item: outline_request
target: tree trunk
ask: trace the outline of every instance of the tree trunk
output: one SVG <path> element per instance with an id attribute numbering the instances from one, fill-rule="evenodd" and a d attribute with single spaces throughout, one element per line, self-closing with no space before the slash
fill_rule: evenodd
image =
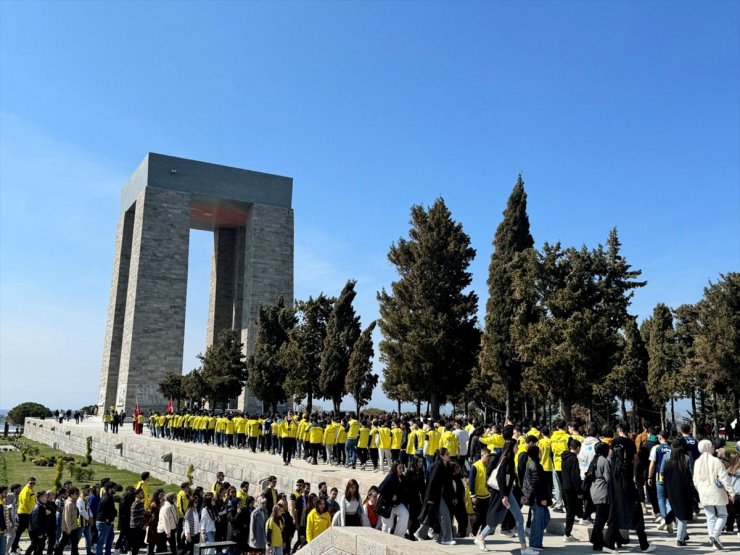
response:
<path id="1" fill-rule="evenodd" d="M 312 391 L 307 394 L 306 409 L 308 414 L 311 415 L 312 413 L 312 409 L 313 395 Z"/>
<path id="2" fill-rule="evenodd" d="M 638 427 L 641 432 L 641 426 L 639 422 L 638 421 L 638 414 L 639 414 L 638 410 L 639 410 L 637 401 L 633 401 L 632 418 L 633 431 L 638 432 Z"/>
<path id="3" fill-rule="evenodd" d="M 718 403 L 717 396 L 716 392 L 713 392 L 713 423 L 714 429 L 713 433 L 718 435 L 719 431 L 718 420 Z"/>
<path id="4" fill-rule="evenodd" d="M 661 430 L 665 430 L 666 426 L 665 417 L 665 407 L 663 404 L 660 409 Z"/>
<path id="5" fill-rule="evenodd" d="M 626 405 L 624 397 L 621 397 L 621 404 L 622 418 L 626 423 L 628 420 L 626 408 Z"/>
<path id="6" fill-rule="evenodd" d="M 509 385 L 506 390 L 506 409 L 505 407 L 506 412 L 505 416 L 508 418 L 512 418 L 512 410 L 514 405 L 515 399 L 515 393 L 512 385 Z"/>
<path id="7" fill-rule="evenodd" d="M 356 406 L 356 417 L 359 419 L 360 416 L 361 404 L 359 401 L 357 401 Z"/>
<path id="8" fill-rule="evenodd" d="M 570 420 L 571 416 L 571 407 L 569 403 L 565 403 L 561 398 L 559 401 L 559 409 L 561 418 L 566 420 Z"/>
<path id="9" fill-rule="evenodd" d="M 432 393 L 430 397 L 430 407 L 432 418 L 437 419 L 439 418 L 439 401 L 436 393 Z"/>
<path id="10" fill-rule="evenodd" d="M 699 400 L 701 409 L 700 410 L 700 423 L 703 424 L 706 422 L 705 398 L 705 394 L 703 389 L 699 389 Z"/>
<path id="11" fill-rule="evenodd" d="M 397 412 L 400 416 L 401 412 L 401 400 L 399 399 L 397 399 Z"/>
<path id="12" fill-rule="evenodd" d="M 416 403 L 416 413 L 417 417 L 420 417 L 421 411 L 421 400 L 417 400 Z"/>
<path id="13" fill-rule="evenodd" d="M 525 396 L 523 396 L 522 403 L 523 401 L 523 405 L 522 416 L 526 418 L 528 414 L 528 404 L 527 397 Z"/>
<path id="14" fill-rule="evenodd" d="M 673 397 L 671 397 L 671 416 L 672 430 L 675 434 L 676 429 L 675 410 L 675 402 Z"/>
<path id="15" fill-rule="evenodd" d="M 341 400 L 341 396 L 340 398 L 337 398 L 333 399 L 333 404 L 335 415 L 338 415 L 340 411 Z"/>

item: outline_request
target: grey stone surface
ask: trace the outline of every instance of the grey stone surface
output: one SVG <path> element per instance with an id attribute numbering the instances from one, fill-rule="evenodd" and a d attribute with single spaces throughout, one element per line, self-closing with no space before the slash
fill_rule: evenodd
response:
<path id="1" fill-rule="evenodd" d="M 240 332 L 247 356 L 254 347 L 259 309 L 283 297 L 287 305 L 293 301 L 293 211 L 291 207 L 292 179 L 284 177 L 150 153 L 137 168 L 122 191 L 122 213 L 118 228 L 98 404 L 101 410 L 114 407 L 131 415 L 137 402 L 144 411 L 164 409 L 166 402 L 158 392 L 158 383 L 165 374 L 182 370 L 189 236 L 191 228 L 212 230 L 214 234 L 208 326 L 206 345 L 210 344 L 222 329 L 233 329 Z M 239 398 L 236 408 L 261 413 L 263 405 L 246 389 Z"/>

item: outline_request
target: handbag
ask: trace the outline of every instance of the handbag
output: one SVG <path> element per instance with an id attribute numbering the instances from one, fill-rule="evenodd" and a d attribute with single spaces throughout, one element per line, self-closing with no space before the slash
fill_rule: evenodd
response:
<path id="1" fill-rule="evenodd" d="M 487 485 L 492 489 L 497 491 L 499 490 L 497 476 L 501 466 L 502 462 L 503 461 L 499 461 L 499 462 L 493 471 L 490 475 L 487 480 Z M 507 480 L 508 482 L 508 475 Z"/>
<path id="2" fill-rule="evenodd" d="M 381 494 L 377 498 L 375 509 L 376 514 L 384 518 L 390 518 L 393 509 L 392 502 L 387 498 Z"/>

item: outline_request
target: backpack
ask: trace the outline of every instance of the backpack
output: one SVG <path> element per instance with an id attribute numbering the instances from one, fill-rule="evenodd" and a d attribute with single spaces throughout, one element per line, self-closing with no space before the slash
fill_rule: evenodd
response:
<path id="1" fill-rule="evenodd" d="M 587 494 L 590 490 L 591 485 L 595 482 L 596 476 L 597 463 L 600 456 L 595 454 L 585 474 L 584 479 L 582 483 L 582 491 Z"/>

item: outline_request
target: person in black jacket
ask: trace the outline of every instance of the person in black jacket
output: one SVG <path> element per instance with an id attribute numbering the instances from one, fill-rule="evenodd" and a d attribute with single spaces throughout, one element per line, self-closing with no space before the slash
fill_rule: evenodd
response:
<path id="1" fill-rule="evenodd" d="M 136 490 L 130 486 L 126 488 L 125 493 L 119 504 L 119 517 L 118 522 L 119 536 L 115 544 L 115 549 L 120 551 L 121 555 L 123 555 L 129 551 L 128 540 L 130 536 L 129 531 L 130 526 L 131 508 L 135 499 Z"/>
<path id="2" fill-rule="evenodd" d="M 562 484 L 566 513 L 565 530 L 564 538 L 566 542 L 578 541 L 571 534 L 574 522 L 576 517 L 580 517 L 583 495 L 578 456 L 581 446 L 581 442 L 571 437 L 568 441 L 568 451 L 564 452 L 562 456 L 562 474 L 563 480 Z"/>
<path id="3" fill-rule="evenodd" d="M 424 507 L 420 519 L 421 525 L 414 535 L 419 541 L 428 537 L 430 528 L 440 527 L 439 542 L 444 545 L 453 545 L 457 544 L 452 538 L 452 530 L 450 510 L 454 502 L 454 490 L 452 486 L 452 477 L 448 466 L 450 457 L 447 448 L 441 448 L 435 454 L 435 462 L 432 467 L 424 496 Z"/>
<path id="4" fill-rule="evenodd" d="M 96 547 L 96 555 L 102 555 L 105 549 L 105 555 L 111 555 L 114 538 L 114 525 L 117 515 L 117 511 L 115 507 L 114 497 L 117 487 L 114 482 L 108 481 L 104 487 L 104 493 L 101 498 L 96 517 L 96 527 L 98 531 L 98 541 Z"/>
<path id="5" fill-rule="evenodd" d="M 533 513 L 530 535 L 530 548 L 541 550 L 544 532 L 550 520 L 549 506 L 552 502 L 548 482 L 545 478 L 545 473 L 540 462 L 539 446 L 531 445 L 527 451 L 528 460 L 523 485 L 523 497 Z"/>
<path id="6" fill-rule="evenodd" d="M 31 513 L 29 521 L 29 535 L 31 539 L 31 544 L 26 551 L 26 555 L 42 555 L 47 537 L 46 506 L 47 498 L 46 492 L 38 492 L 36 503 Z"/>
<path id="7" fill-rule="evenodd" d="M 387 517 L 381 515 L 382 525 L 382 532 L 390 534 L 392 530 L 396 536 L 404 537 L 408 529 L 409 513 L 403 502 L 404 488 L 403 481 L 404 465 L 397 461 L 392 464 L 389 472 L 378 487 L 378 491 L 384 502 L 384 507 L 387 503 L 391 508 L 390 515 Z"/>

